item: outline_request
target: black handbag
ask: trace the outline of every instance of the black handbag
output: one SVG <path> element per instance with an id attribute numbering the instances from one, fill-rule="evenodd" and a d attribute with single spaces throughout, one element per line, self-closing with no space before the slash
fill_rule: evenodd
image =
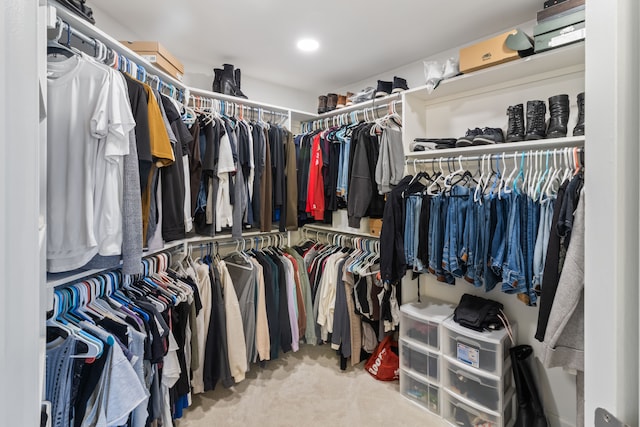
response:
<path id="1" fill-rule="evenodd" d="M 85 5 L 86 0 L 58 0 L 60 4 L 80 17 L 88 21 L 93 24 L 95 24 L 95 20 L 93 16 L 93 12 L 91 8 Z"/>
<path id="2" fill-rule="evenodd" d="M 463 326 L 481 332 L 485 330 L 498 330 L 504 327 L 503 319 L 501 319 L 502 315 L 503 305 L 499 302 L 468 294 L 464 294 L 454 312 L 454 321 Z"/>

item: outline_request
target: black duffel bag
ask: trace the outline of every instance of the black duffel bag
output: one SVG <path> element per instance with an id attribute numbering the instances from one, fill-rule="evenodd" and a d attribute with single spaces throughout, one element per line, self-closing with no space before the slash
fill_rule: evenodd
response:
<path id="1" fill-rule="evenodd" d="M 71 11 L 75 14 L 84 19 L 95 25 L 95 20 L 93 16 L 93 12 L 91 8 L 85 5 L 86 0 L 57 0 L 60 4 Z"/>
<path id="2" fill-rule="evenodd" d="M 464 294 L 454 312 L 454 321 L 465 327 L 481 332 L 485 330 L 498 330 L 504 327 L 503 305 L 499 302 L 468 294 Z"/>

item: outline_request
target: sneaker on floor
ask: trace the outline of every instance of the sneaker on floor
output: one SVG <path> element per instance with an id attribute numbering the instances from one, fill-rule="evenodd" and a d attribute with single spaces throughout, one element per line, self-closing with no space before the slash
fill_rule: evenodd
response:
<path id="1" fill-rule="evenodd" d="M 389 81 L 386 81 L 378 80 L 378 84 L 375 95 L 376 98 L 381 97 L 383 97 L 391 94 L 393 87 L 393 83 Z"/>
<path id="2" fill-rule="evenodd" d="M 471 146 L 473 143 L 475 137 L 482 134 L 482 130 L 481 129 L 476 127 L 475 129 L 467 129 L 465 136 L 462 137 L 457 140 L 455 146 L 458 147 L 462 147 Z"/>
<path id="3" fill-rule="evenodd" d="M 477 135 L 473 140 L 473 145 L 488 145 L 493 144 L 504 143 L 504 136 L 503 132 L 501 128 L 484 128 L 481 134 Z"/>

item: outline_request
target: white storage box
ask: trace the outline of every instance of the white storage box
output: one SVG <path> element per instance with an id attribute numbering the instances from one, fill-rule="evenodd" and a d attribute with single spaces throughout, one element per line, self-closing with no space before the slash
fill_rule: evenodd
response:
<path id="1" fill-rule="evenodd" d="M 501 375 L 504 369 L 505 362 L 509 357 L 509 349 L 511 345 L 509 337 L 504 329 L 496 331 L 486 332 L 479 332 L 463 327 L 450 318 L 443 322 L 444 329 L 443 348 L 443 354 L 444 354 L 469 366 L 495 375 Z M 514 336 L 514 340 L 517 340 L 516 333 L 516 324 L 511 325 Z"/>
<path id="2" fill-rule="evenodd" d="M 427 347 L 400 339 L 400 365 L 404 370 L 408 370 L 423 376 L 430 382 L 438 385 L 440 380 L 439 371 L 439 355 L 435 353 L 430 352 Z"/>
<path id="3" fill-rule="evenodd" d="M 461 399 L 447 391 L 444 391 L 442 404 L 443 410 L 443 417 L 450 423 L 455 426 L 471 426 L 494 427 L 508 427 L 513 425 L 515 413 L 515 394 L 511 393 L 509 397 L 503 413 L 499 413 L 485 410 L 469 401 Z"/>
<path id="4" fill-rule="evenodd" d="M 410 372 L 401 369 L 400 374 L 400 386 L 402 395 L 423 408 L 438 415 L 441 415 L 441 390 L 439 386 L 431 384 L 419 376 Z"/>
<path id="5" fill-rule="evenodd" d="M 425 345 L 436 351 L 440 350 L 441 346 L 439 328 L 443 321 L 453 315 L 454 305 L 436 300 L 431 300 L 425 303 L 414 303 L 402 304 L 401 309 L 400 337 L 408 341 L 413 341 L 417 343 Z"/>
<path id="6" fill-rule="evenodd" d="M 485 374 L 478 370 L 473 370 L 467 367 L 462 363 L 445 357 L 443 361 L 443 386 L 448 390 L 460 397 L 468 399 L 492 411 L 501 411 L 506 401 L 506 397 L 512 393 L 512 375 L 510 366 L 510 362 L 506 365 L 504 373 L 501 377 Z"/>

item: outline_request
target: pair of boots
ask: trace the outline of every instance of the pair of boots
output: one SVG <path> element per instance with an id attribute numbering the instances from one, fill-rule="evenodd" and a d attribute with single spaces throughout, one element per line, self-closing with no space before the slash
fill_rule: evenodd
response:
<path id="1" fill-rule="evenodd" d="M 349 100 L 354 94 L 348 91 L 346 95 L 331 93 L 327 95 L 320 95 L 318 98 L 318 114 L 320 114 L 349 106 L 354 103 Z"/>
<path id="2" fill-rule="evenodd" d="M 527 125 L 525 130 L 523 104 L 508 107 L 507 114 L 509 118 L 507 133 L 507 142 L 515 142 L 525 140 L 535 140 L 547 138 L 559 138 L 564 137 L 568 134 L 569 104 L 569 96 L 565 94 L 554 96 L 549 98 L 549 103 L 550 119 L 548 125 L 546 123 L 546 106 L 543 100 L 527 101 Z M 573 130 L 573 136 L 584 136 L 584 106 L 585 94 L 583 92 L 577 95 L 578 113 L 578 118 L 577 123 Z"/>
<path id="3" fill-rule="evenodd" d="M 214 68 L 214 79 L 212 87 L 213 92 L 248 99 L 241 90 L 241 69 L 234 69 L 233 64 L 223 64 L 223 69 Z"/>

